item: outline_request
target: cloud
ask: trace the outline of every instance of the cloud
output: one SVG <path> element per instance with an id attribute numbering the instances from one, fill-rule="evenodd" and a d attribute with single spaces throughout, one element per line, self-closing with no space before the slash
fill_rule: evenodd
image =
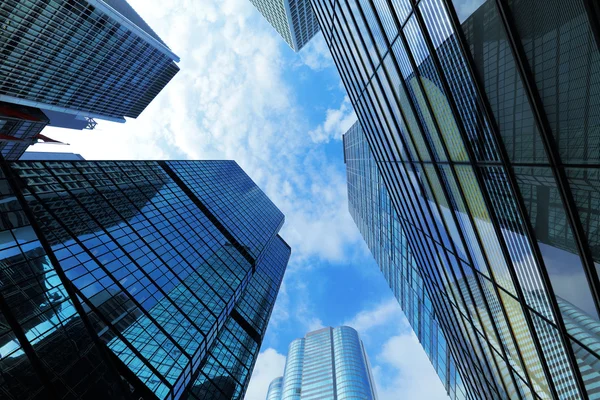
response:
<path id="1" fill-rule="evenodd" d="M 260 353 L 257 359 L 245 397 L 245 400 L 265 400 L 269 386 L 273 379 L 283 375 L 286 359 L 284 355 L 280 354 L 273 348 L 268 348 Z"/>
<path id="2" fill-rule="evenodd" d="M 347 132 L 357 119 L 356 115 L 350 102 L 348 97 L 346 96 L 338 109 L 328 109 L 326 119 L 323 124 L 319 125 L 316 129 L 310 131 L 309 134 L 312 140 L 316 143 L 328 142 L 331 140 L 341 140 L 343 134 Z"/>
<path id="3" fill-rule="evenodd" d="M 345 100 L 339 110 L 329 110 L 322 126 L 324 134 L 308 135 L 315 127 L 309 125 L 305 110 L 298 106 L 294 92 L 283 76 L 297 60 L 284 57 L 285 44 L 248 0 L 173 0 L 166 8 L 163 0 L 131 0 L 132 5 L 181 59 L 181 70 L 138 119 L 119 124 L 101 121 L 95 131 L 75 132 L 48 128 L 48 135 L 73 144 L 67 151 L 78 152 L 88 159 L 235 159 L 286 215 L 286 223 L 281 233 L 293 250 L 290 268 L 302 268 L 319 259 L 341 263 L 348 258 L 346 248 L 355 246 L 362 240 L 347 210 L 346 179 L 341 157 L 333 159 L 319 143 L 327 139 L 314 141 L 314 137 L 339 138 L 343 129 L 350 126 L 353 113 L 349 102 Z M 315 42 L 301 56 L 314 68 L 326 68 L 324 43 Z M 43 145 L 37 145 L 34 150 L 43 150 Z"/>
<path id="4" fill-rule="evenodd" d="M 392 297 L 382 302 L 367 310 L 364 310 L 360 312 L 351 319 L 342 324 L 352 327 L 358 331 L 362 337 L 368 335 L 371 330 L 375 328 L 379 328 L 383 326 L 387 326 L 394 321 L 398 321 L 397 328 L 409 329 L 407 322 L 396 299 Z"/>
<path id="5" fill-rule="evenodd" d="M 301 62 L 295 65 L 297 66 L 304 65 L 309 67 L 314 70 L 320 70 L 331 67 L 334 67 L 334 62 L 332 58 L 331 53 L 322 34 L 323 33 L 317 33 L 311 40 L 310 42 L 305 45 L 299 53 Z"/>
<path id="6" fill-rule="evenodd" d="M 377 389 L 380 400 L 412 399 L 433 400 L 447 400 L 448 396 L 438 376 L 418 342 L 417 338 L 412 332 L 408 334 L 390 337 L 384 344 L 381 351 L 376 358 L 376 363 L 373 371 L 377 385 Z"/>

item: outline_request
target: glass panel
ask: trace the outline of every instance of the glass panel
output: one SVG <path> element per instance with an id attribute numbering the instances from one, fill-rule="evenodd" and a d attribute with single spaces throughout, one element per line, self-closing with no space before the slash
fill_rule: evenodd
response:
<path id="1" fill-rule="evenodd" d="M 380 67 L 377 72 L 386 97 L 389 101 L 391 105 L 391 110 L 399 127 L 400 132 L 396 132 L 395 126 L 393 124 L 394 130 L 394 134 L 392 138 L 393 142 L 400 148 L 400 154 L 396 156 L 396 160 L 409 161 L 415 158 L 415 154 L 411 139 L 409 135 L 399 108 L 394 106 L 395 102 L 395 94 L 390 87 L 389 81 L 386 74 L 386 68 Z M 408 140 L 410 142 L 409 147 L 409 151 L 405 148 L 403 140 Z M 383 96 L 380 100 L 384 101 Z M 398 136 L 402 135 L 402 139 Z M 387 59 L 389 59 L 388 55 Z"/>
<path id="2" fill-rule="evenodd" d="M 427 107 L 427 102 L 423 93 L 420 88 L 417 74 L 413 70 L 407 53 L 401 41 L 397 40 L 393 47 L 394 52 L 399 64 L 410 97 L 406 97 L 407 101 L 412 101 L 422 125 L 426 130 L 425 134 L 437 159 L 444 162 L 446 159 L 442 144 L 436 129 L 433 117 Z M 400 96 L 404 95 L 401 92 Z"/>
<path id="3" fill-rule="evenodd" d="M 458 39 L 454 32 L 444 6 L 442 0 L 422 0 L 419 6 L 425 24 L 432 41 L 444 74 L 462 122 L 464 128 L 477 160 L 496 161 L 500 158 L 494 142 L 488 121 L 485 119 L 481 102 L 476 96 L 474 86 L 459 46 Z"/>
<path id="4" fill-rule="evenodd" d="M 580 396 L 575 380 L 574 374 L 567 357 L 566 352 L 558 332 L 556 328 L 534 313 L 530 313 L 535 327 L 536 335 L 538 339 L 548 366 L 550 371 L 550 377 L 557 392 L 560 398 L 579 398 Z"/>
<path id="5" fill-rule="evenodd" d="M 600 52 L 590 25 L 590 18 L 594 18 L 592 13 L 588 14 L 584 3 L 588 0 L 528 0 L 510 2 L 510 8 L 528 61 L 549 122 L 558 146 L 560 155 L 563 163 L 600 163 Z"/>
<path id="6" fill-rule="evenodd" d="M 371 64 L 366 56 L 367 52 L 370 56 L 372 61 L 376 66 L 378 63 L 378 56 L 375 47 L 368 34 L 365 25 L 356 8 L 356 5 L 353 1 L 350 5 L 350 9 L 346 2 L 339 2 L 336 7 L 341 7 L 343 14 L 339 15 L 340 22 L 343 26 L 347 25 L 351 32 L 351 35 L 345 34 L 346 40 L 349 40 L 349 46 L 353 47 L 352 40 L 353 37 L 356 44 L 364 62 L 367 76 L 371 76 L 373 71 Z M 355 24 L 352 18 L 351 9 L 357 16 Z M 364 40 L 364 47 L 359 37 Z"/>
<path id="7" fill-rule="evenodd" d="M 445 222 L 449 232 L 449 238 L 456 247 L 458 254 L 463 260 L 466 258 L 464 254 L 465 250 L 460 236 L 452 215 L 453 211 L 453 207 L 450 207 L 447 200 L 435 170 L 434 166 L 430 164 L 424 165 L 424 170 L 431 184 L 435 197 L 434 199 L 439 206 L 442 214 L 443 219 Z M 448 242 L 447 246 L 449 250 L 454 251 Z M 453 204 L 454 199 L 450 198 L 450 204 Z M 440 228 L 446 231 L 442 225 Z M 448 235 L 443 235 L 445 239 Z M 457 195 L 454 192 L 453 195 Z"/>
<path id="8" fill-rule="evenodd" d="M 385 55 L 387 48 L 385 37 L 381 31 L 378 24 L 372 3 L 372 0 L 359 0 L 356 2 L 351 2 L 351 6 L 353 10 L 355 18 L 360 26 L 364 24 L 365 28 L 370 30 L 373 36 L 380 55 Z M 379 56 L 376 56 L 373 61 L 376 66 L 380 63 Z M 357 7 L 360 7 L 365 17 L 365 20 L 362 19 Z M 366 36 L 366 30 L 361 29 Z"/>
<path id="9" fill-rule="evenodd" d="M 391 4 L 392 3 L 398 19 L 401 25 L 404 23 L 408 16 L 412 11 L 412 7 L 410 3 L 410 0 L 391 0 Z"/>
<path id="10" fill-rule="evenodd" d="M 579 254 L 563 205 L 550 168 L 532 167 L 515 167 L 519 187 L 529 214 L 530 220 L 535 232 L 548 274 L 557 297 L 566 300 L 598 320 L 598 316 Z"/>
<path id="11" fill-rule="evenodd" d="M 382 22 L 384 29 L 390 43 L 394 41 L 398 33 L 394 19 L 392 15 L 392 12 L 389 8 L 386 0 L 375 0 L 374 3 L 377 13 Z"/>
<path id="12" fill-rule="evenodd" d="M 413 140 L 416 145 L 418 152 L 418 156 L 424 161 L 430 160 L 429 154 L 420 129 L 415 116 L 411 109 L 407 95 L 400 81 L 397 70 L 390 54 L 384 59 L 384 65 L 389 74 L 390 74 L 391 84 L 395 91 L 400 102 L 399 106 L 407 123 L 407 133 L 411 136 L 406 136 L 406 140 L 411 148 L 412 154 L 416 154 L 414 149 Z"/>
<path id="13" fill-rule="evenodd" d="M 524 222 L 516 208 L 514 197 L 508 183 L 508 177 L 503 167 L 480 167 L 487 191 L 493 204 L 492 210 L 496 219 L 500 225 L 502 234 L 519 282 L 523 290 L 526 303 L 552 322 L 556 321 L 546 294 L 540 271 L 543 266 L 538 265 L 533 254 L 533 250 L 525 233 Z"/>
<path id="14" fill-rule="evenodd" d="M 527 373 L 534 384 L 533 390 L 542 398 L 551 398 L 551 394 L 546 377 L 541 366 L 540 360 L 532 339 L 532 333 L 529 329 L 524 316 L 522 305 L 513 298 L 500 289 L 500 296 L 508 317 L 510 326 L 516 339 L 517 343 L 525 364 L 526 371 L 517 369 L 515 371 L 525 379 Z"/>
<path id="15" fill-rule="evenodd" d="M 455 120 L 446 94 L 443 90 L 442 84 L 437 72 L 420 28 L 417 23 L 416 16 L 412 16 L 407 23 L 404 29 L 405 34 L 415 61 L 418 67 L 420 79 L 436 121 L 450 157 L 454 161 L 467 161 L 468 157 L 457 124 Z M 435 131 L 434 126 L 428 128 L 431 132 Z"/>
<path id="16" fill-rule="evenodd" d="M 596 168 L 566 168 L 566 173 L 577 208 L 581 224 L 586 235 L 588 244 L 598 272 L 600 275 L 600 169 Z"/>
<path id="17" fill-rule="evenodd" d="M 499 239 L 492 224 L 479 186 L 471 166 L 456 165 L 455 169 L 457 173 L 459 182 L 464 194 L 487 256 L 494 277 L 497 283 L 506 289 L 511 293 L 515 293 L 514 286 L 508 270 L 504 256 L 500 247 Z"/>
<path id="18" fill-rule="evenodd" d="M 596 400 L 600 399 L 600 387 L 598 383 L 600 380 L 600 358 L 589 351 L 579 344 L 573 341 L 571 341 L 580 372 L 582 376 L 587 393 L 590 399 Z M 598 346 L 598 340 L 594 343 Z"/>
<path id="19" fill-rule="evenodd" d="M 455 8 L 462 21 L 461 26 L 475 64 L 475 69 L 482 83 L 510 160 L 514 162 L 547 163 L 547 159 L 535 121 L 518 72 L 515 63 L 510 45 L 508 41 L 494 1 L 489 0 L 485 2 L 478 0 L 467 3 L 460 0 L 454 0 Z"/>
<path id="20" fill-rule="evenodd" d="M 459 19 L 459 23 L 463 24 L 467 18 L 469 18 L 477 9 L 481 7 L 482 4 L 490 0 L 452 0 L 455 10 Z"/>

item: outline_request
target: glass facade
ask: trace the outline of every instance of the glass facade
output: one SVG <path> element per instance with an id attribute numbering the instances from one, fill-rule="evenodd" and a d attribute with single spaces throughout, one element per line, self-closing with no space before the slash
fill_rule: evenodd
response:
<path id="1" fill-rule="evenodd" d="M 418 267 L 403 233 L 400 220 L 393 207 L 359 123 L 357 121 L 343 137 L 345 160 L 347 171 L 349 207 L 352 216 L 403 311 L 447 391 L 452 399 L 464 399 L 468 398 L 458 370 L 442 331 L 423 281 L 422 272 Z"/>
<path id="2" fill-rule="evenodd" d="M 269 386 L 267 394 L 267 400 L 280 400 L 282 395 L 282 393 L 283 377 L 279 377 L 274 380 L 273 380 Z"/>
<path id="3" fill-rule="evenodd" d="M 410 257 L 402 262 L 414 265 L 424 286 L 423 303 L 430 301 L 433 318 L 444 337 L 450 358 L 468 398 L 600 399 L 600 324 L 598 315 L 600 295 L 598 240 L 598 167 L 600 116 L 600 59 L 597 3 L 586 0 L 478 0 L 467 4 L 461 0 L 311 0 L 318 20 L 357 114 L 377 173 L 374 184 L 384 186 L 399 226 L 397 233 L 377 220 L 355 218 L 365 236 L 378 235 L 369 243 L 395 293 L 409 276 L 389 266 L 386 243 L 405 240 Z M 350 136 L 346 139 L 347 157 L 352 154 Z M 349 183 L 357 173 L 349 169 Z"/>
<path id="4" fill-rule="evenodd" d="M 25 161 L 2 164 L 0 215 L 0 308 L 3 328 L 0 334 L 0 395 L 10 399 L 77 398 L 242 399 L 291 253 L 288 245 L 277 235 L 285 217 L 234 161 L 143 162 Z"/>
<path id="5" fill-rule="evenodd" d="M 11 160 L 18 160 L 24 153 L 31 144 L 37 141 L 36 137 L 44 128 L 50 122 L 41 109 L 3 102 L 0 101 L 0 159 Z"/>
<path id="6" fill-rule="evenodd" d="M 275 379 L 269 387 L 266 400 L 352 399 L 377 399 L 375 386 L 367 356 L 358 334 L 353 328 L 343 326 L 335 328 L 325 328 L 308 333 L 304 338 L 294 340 L 290 345 L 285 367 L 284 376 Z"/>
<path id="7" fill-rule="evenodd" d="M 308 0 L 250 0 L 269 23 L 280 35 L 293 50 L 297 52 L 320 30 L 319 24 L 312 11 L 310 1 Z"/>
<path id="8" fill-rule="evenodd" d="M 124 122 L 124 117 L 137 117 L 179 70 L 175 62 L 179 60 L 124 0 L 3 0 L 0 4 L 0 74 L 3 78 L 0 84 L 0 100 L 88 117 L 96 117 Z"/>

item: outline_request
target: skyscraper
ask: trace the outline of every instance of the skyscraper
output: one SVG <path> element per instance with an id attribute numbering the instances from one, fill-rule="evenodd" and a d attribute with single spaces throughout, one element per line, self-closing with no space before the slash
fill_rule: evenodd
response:
<path id="1" fill-rule="evenodd" d="M 0 3 L 0 73 L 3 78 L 0 82 L 0 101 L 24 105 L 52 111 L 56 114 L 63 113 L 78 117 L 89 117 L 124 122 L 124 117 L 136 118 L 179 70 L 175 62 L 180 60 L 124 0 L 5 0 Z"/>
<path id="2" fill-rule="evenodd" d="M 252 3 L 271 25 L 282 37 L 294 51 L 298 52 L 319 30 L 319 25 L 312 10 L 309 0 L 250 0 Z"/>
<path id="3" fill-rule="evenodd" d="M 164 399 L 242 399 L 250 376 L 291 251 L 278 234 L 285 217 L 234 161 L 143 162 L 25 161 L 1 164 L 0 189 L 0 308 L 3 328 L 0 333 L 1 397 L 11 399 L 81 398 Z"/>
<path id="4" fill-rule="evenodd" d="M 359 119 L 374 164 L 382 182 L 399 224 L 398 232 L 382 226 L 375 220 L 361 228 L 366 237 L 375 234 L 371 249 L 405 240 L 424 288 L 434 317 L 441 331 L 467 398 L 525 398 L 600 399 L 599 301 L 600 297 L 598 238 L 599 217 L 598 168 L 600 149 L 600 66 L 598 5 L 586 0 L 561 1 L 519 0 L 477 1 L 470 7 L 460 0 L 380 1 L 373 2 L 312 0 L 315 12 Z M 403 286 L 408 276 L 382 266 L 391 288 Z M 396 249 L 391 255 L 379 256 L 379 262 L 403 253 Z M 346 157 L 351 143 L 346 140 Z"/>
<path id="5" fill-rule="evenodd" d="M 423 281 L 422 272 L 418 267 L 401 227 L 401 221 L 391 203 L 389 195 L 384 185 L 359 123 L 357 121 L 343 137 L 344 145 L 344 160 L 347 170 L 349 210 L 356 224 L 408 320 L 451 399 L 468 399 L 460 374 L 443 334 L 429 296 Z"/>
<path id="6" fill-rule="evenodd" d="M 334 328 L 324 328 L 308 333 L 304 338 L 296 339 L 290 344 L 283 377 L 276 378 L 269 387 L 267 395 L 267 400 L 358 398 L 363 399 L 377 399 L 376 391 L 370 365 L 362 342 L 354 329 L 346 326 Z"/>

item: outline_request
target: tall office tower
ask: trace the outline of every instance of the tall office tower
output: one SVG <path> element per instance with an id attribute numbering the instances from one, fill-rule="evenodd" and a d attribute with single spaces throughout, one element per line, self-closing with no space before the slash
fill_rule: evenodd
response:
<path id="1" fill-rule="evenodd" d="M 460 399 L 473 398 L 467 396 L 461 377 L 443 334 L 429 296 L 423 282 L 422 272 L 419 268 L 401 228 L 401 221 L 391 203 L 389 195 L 384 185 L 359 123 L 357 121 L 343 137 L 344 145 L 344 159 L 347 171 L 349 210 L 364 239 L 400 305 L 451 399 Z"/>
<path id="2" fill-rule="evenodd" d="M 391 236 L 391 241 L 406 240 L 436 319 L 468 398 L 503 399 L 525 398 L 600 399 L 600 324 L 599 320 L 600 290 L 599 272 L 600 182 L 600 39 L 598 3 L 585 0 L 482 0 L 468 3 L 458 0 L 343 1 L 313 0 L 315 12 L 357 114 L 373 159 L 400 225 L 400 235 L 380 227 L 371 229 Z M 392 272 L 388 280 L 409 278 Z"/>
<path id="3" fill-rule="evenodd" d="M 234 161 L 149 162 L 20 161 L 0 163 L 0 371 L 0 397 L 10 399 L 80 398 L 85 399 L 242 399 L 269 319 L 290 254 L 290 248 L 278 234 L 285 217 Z"/>
<path id="4" fill-rule="evenodd" d="M 317 19 L 315 17 L 309 0 L 250 0 L 251 2 L 288 44 L 294 51 L 298 52 L 320 29 Z"/>
<path id="5" fill-rule="evenodd" d="M 371 399 L 376 400 L 377 396 L 369 362 L 362 342 L 354 329 L 346 326 L 334 328 L 327 327 L 309 333 L 303 338 L 295 340 L 290 344 L 283 377 L 276 378 L 270 385 L 267 395 L 267 400 L 318 399 L 341 399 L 348 398 Z"/>
<path id="6" fill-rule="evenodd" d="M 179 70 L 175 62 L 180 60 L 124 0 L 3 0 L 0 5 L 0 101 L 35 107 L 53 112 L 55 116 L 61 113 L 71 115 L 85 122 L 85 117 L 124 122 L 124 117 L 136 118 Z"/>

